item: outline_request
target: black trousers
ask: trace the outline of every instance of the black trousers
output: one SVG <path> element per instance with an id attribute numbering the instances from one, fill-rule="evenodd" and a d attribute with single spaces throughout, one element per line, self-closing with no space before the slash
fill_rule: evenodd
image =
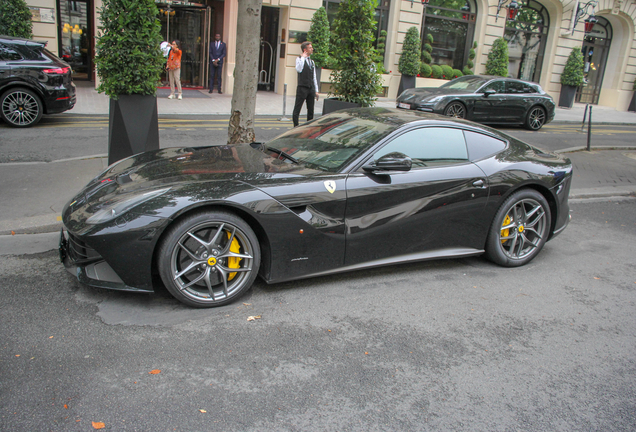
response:
<path id="1" fill-rule="evenodd" d="M 295 103 L 292 116 L 293 122 L 294 127 L 299 125 L 299 117 L 304 101 L 307 105 L 307 121 L 312 120 L 314 116 L 315 90 L 314 88 L 297 86 L 296 96 Z"/>
<path id="2" fill-rule="evenodd" d="M 211 61 L 210 64 L 210 70 L 209 91 L 213 90 L 215 78 L 216 76 L 218 79 L 218 90 L 221 91 L 222 77 L 222 72 L 223 62 L 219 62 L 218 66 L 214 66 L 214 65 Z"/>

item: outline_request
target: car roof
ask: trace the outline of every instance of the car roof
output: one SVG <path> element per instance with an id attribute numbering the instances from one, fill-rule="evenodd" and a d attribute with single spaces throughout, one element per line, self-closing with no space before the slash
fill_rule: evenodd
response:
<path id="1" fill-rule="evenodd" d="M 0 42 L 16 45 L 26 46 L 34 48 L 41 48 L 46 46 L 48 42 L 39 41 L 23 38 L 1 35 L 0 36 Z"/>

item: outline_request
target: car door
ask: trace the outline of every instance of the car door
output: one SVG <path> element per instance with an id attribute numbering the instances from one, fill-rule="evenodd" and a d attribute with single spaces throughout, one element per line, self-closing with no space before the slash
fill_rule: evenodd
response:
<path id="1" fill-rule="evenodd" d="M 4 80 L 8 80 L 11 75 L 11 70 L 10 61 L 14 59 L 17 55 L 21 60 L 21 56 L 14 50 L 0 43 L 0 86 L 5 84 Z"/>
<path id="2" fill-rule="evenodd" d="M 403 153 L 412 159 L 413 165 L 410 171 L 373 174 L 360 169 L 350 174 L 346 181 L 347 193 L 347 203 L 345 221 L 347 231 L 345 265 L 351 265 L 389 258 L 430 252 L 432 256 L 471 253 L 484 247 L 477 242 L 474 230 L 478 229 L 480 217 L 488 198 L 487 180 L 482 170 L 468 160 L 465 140 L 462 129 L 447 127 L 418 127 L 393 136 L 383 147 L 367 159 L 366 164 L 392 152 Z"/>
<path id="3" fill-rule="evenodd" d="M 504 122 L 507 117 L 504 106 L 506 96 L 505 91 L 505 84 L 504 80 L 495 80 L 482 87 L 477 93 L 477 97 L 474 102 L 473 115 L 472 120 L 479 122 L 495 123 L 500 122 Z M 487 92 L 495 92 L 490 94 Z"/>
<path id="4" fill-rule="evenodd" d="M 529 86 L 519 81 L 508 80 L 506 83 L 506 96 L 504 104 L 504 108 L 511 122 L 523 123 L 525 120 L 527 110 L 531 104 L 531 96 L 529 93 Z"/>

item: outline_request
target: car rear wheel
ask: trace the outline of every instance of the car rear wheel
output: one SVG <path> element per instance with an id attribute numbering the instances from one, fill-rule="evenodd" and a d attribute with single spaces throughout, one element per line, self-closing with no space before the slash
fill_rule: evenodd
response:
<path id="1" fill-rule="evenodd" d="M 22 88 L 11 89 L 4 93 L 0 98 L 0 114 L 3 120 L 12 127 L 29 127 L 38 123 L 42 117 L 43 111 L 43 107 L 39 97 L 32 91 Z"/>
<path id="2" fill-rule="evenodd" d="M 466 117 L 466 112 L 465 108 L 463 104 L 459 102 L 453 102 L 447 106 L 444 112 L 445 115 L 448 116 L 462 119 Z"/>
<path id="3" fill-rule="evenodd" d="M 550 208 L 545 198 L 537 191 L 530 189 L 525 189 L 517 192 L 507 198 L 498 211 L 492 223 L 486 246 L 486 255 L 488 259 L 502 266 L 511 267 L 521 266 L 531 261 L 542 249 L 550 232 L 551 218 Z"/>
<path id="4" fill-rule="evenodd" d="M 175 298 L 188 305 L 196 307 L 214 307 L 229 303 L 240 296 L 249 289 L 257 276 L 260 263 L 260 248 L 256 235 L 246 222 L 232 214 L 224 212 L 202 212 L 188 216 L 169 229 L 164 238 L 159 249 L 158 258 L 159 273 L 166 287 Z"/>
<path id="5" fill-rule="evenodd" d="M 546 114 L 545 110 L 541 107 L 536 106 L 531 108 L 527 115 L 526 124 L 526 128 L 535 131 L 540 129 L 545 124 L 546 120 Z"/>

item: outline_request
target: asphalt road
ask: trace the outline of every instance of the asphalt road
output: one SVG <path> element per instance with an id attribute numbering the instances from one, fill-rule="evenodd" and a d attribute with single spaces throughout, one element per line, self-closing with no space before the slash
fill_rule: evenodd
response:
<path id="1" fill-rule="evenodd" d="M 247 295 L 234 304 L 211 310 L 194 310 L 177 303 L 164 291 L 151 295 L 110 292 L 81 286 L 64 270 L 54 253 L 3 257 L 0 261 L 0 431 L 93 431 L 92 422 L 104 422 L 104 430 L 123 431 L 615 431 L 636 431 L 636 284 L 634 258 L 636 251 L 636 199 L 573 201 L 571 225 L 524 268 L 504 269 L 478 258 L 426 262 L 268 286 L 259 281 Z"/>
<path id="2" fill-rule="evenodd" d="M 12 129 L 0 122 L 0 163 L 15 162 L 47 162 L 108 153 L 108 116 L 66 115 L 44 117 L 36 127 L 25 129 Z M 160 147 L 195 146 L 226 143 L 227 139 L 228 116 L 164 116 L 159 119 Z M 567 124 L 549 124 L 537 132 L 531 132 L 521 128 L 502 128 L 501 130 L 529 143 L 551 151 L 587 145 L 587 130 L 581 133 L 579 125 Z M 636 126 L 612 125 L 593 126 L 591 146 L 633 146 L 636 139 Z M 291 122 L 280 122 L 278 116 L 266 117 L 260 116 L 255 119 L 255 129 L 257 140 L 266 141 L 293 127 Z"/>

